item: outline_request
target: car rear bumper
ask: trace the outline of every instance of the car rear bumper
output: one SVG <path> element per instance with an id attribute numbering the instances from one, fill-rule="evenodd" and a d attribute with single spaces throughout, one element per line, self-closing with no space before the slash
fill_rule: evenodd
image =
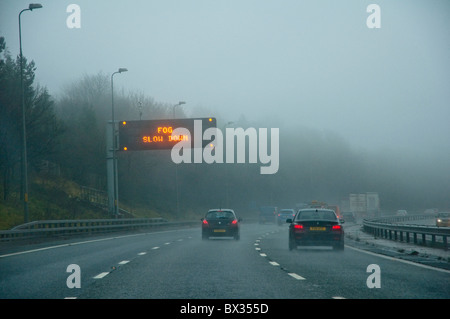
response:
<path id="1" fill-rule="evenodd" d="M 202 236 L 205 237 L 232 237 L 238 234 L 240 229 L 236 228 L 210 228 L 208 229 L 202 229 Z"/>
<path id="2" fill-rule="evenodd" d="M 297 246 L 329 246 L 329 245 L 333 246 L 343 242 L 344 238 L 344 234 L 335 234 L 331 233 L 323 234 L 309 234 L 305 233 L 303 234 L 298 234 L 294 235 L 293 240 Z"/>

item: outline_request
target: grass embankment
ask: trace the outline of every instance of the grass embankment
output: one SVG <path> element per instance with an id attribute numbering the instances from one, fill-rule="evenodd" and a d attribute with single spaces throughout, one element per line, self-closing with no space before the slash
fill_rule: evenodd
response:
<path id="1" fill-rule="evenodd" d="M 108 212 L 85 201 L 81 201 L 81 189 L 79 185 L 73 182 L 59 178 L 40 178 L 33 178 L 33 182 L 29 185 L 29 214 L 28 221 L 45 220 L 86 219 L 101 219 L 112 218 Z M 18 192 L 13 192 L 9 194 L 7 201 L 0 197 L 0 230 L 6 230 L 24 223 L 24 208 Z M 131 209 L 124 203 L 120 203 L 120 207 L 132 213 L 128 217 L 139 217 L 143 218 L 164 217 L 153 211 L 140 207 Z M 3 193 L 2 185 L 0 186 L 1 195 Z"/>

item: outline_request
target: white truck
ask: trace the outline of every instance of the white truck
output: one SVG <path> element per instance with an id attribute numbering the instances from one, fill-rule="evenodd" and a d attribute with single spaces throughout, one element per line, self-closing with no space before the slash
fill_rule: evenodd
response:
<path id="1" fill-rule="evenodd" d="M 358 217 L 374 217 L 379 215 L 380 211 L 380 202 L 378 193 L 374 192 L 366 192 L 368 193 L 352 194 L 349 195 L 349 210 L 354 213 Z"/>

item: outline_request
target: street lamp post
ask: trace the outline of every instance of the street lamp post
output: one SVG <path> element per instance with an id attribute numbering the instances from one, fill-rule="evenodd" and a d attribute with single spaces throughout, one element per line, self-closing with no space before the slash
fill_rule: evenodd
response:
<path id="1" fill-rule="evenodd" d="M 119 68 L 116 72 L 112 73 L 111 78 L 111 90 L 112 112 L 112 143 L 113 165 L 113 213 L 117 219 L 119 214 L 118 203 L 118 185 L 117 168 L 116 149 L 115 118 L 114 107 L 114 103 L 113 78 L 115 74 L 129 71 L 125 68 Z"/>
<path id="2" fill-rule="evenodd" d="M 179 103 L 173 106 L 173 117 L 175 120 L 175 108 L 178 106 L 180 106 L 187 103 L 183 101 L 180 101 Z"/>
<path id="3" fill-rule="evenodd" d="M 228 165 L 224 166 L 226 167 L 226 206 L 229 207 L 229 176 Z M 231 121 L 229 121 L 223 126 L 223 130 L 226 131 L 226 127 L 229 125 L 231 125 L 235 123 Z M 226 137 L 226 133 L 224 133 L 225 135 Z"/>
<path id="4" fill-rule="evenodd" d="M 27 223 L 29 211 L 28 210 L 28 189 L 27 156 L 27 147 L 26 130 L 25 107 L 25 97 L 23 79 L 23 56 L 22 51 L 21 28 L 21 14 L 25 11 L 31 11 L 34 9 L 42 8 L 42 4 L 29 4 L 29 8 L 21 10 L 18 17 L 19 21 L 19 36 L 20 58 L 20 79 L 21 91 L 22 117 L 23 139 L 22 160 L 21 158 L 22 166 L 22 192 L 24 207 L 24 222 Z"/>
<path id="5" fill-rule="evenodd" d="M 179 217 L 179 195 L 178 178 L 178 166 L 176 166 L 176 194 L 177 212 L 177 217 Z M 183 101 L 180 101 L 179 103 L 173 106 L 173 117 L 175 120 L 175 110 L 177 106 L 180 106 L 187 103 Z"/>

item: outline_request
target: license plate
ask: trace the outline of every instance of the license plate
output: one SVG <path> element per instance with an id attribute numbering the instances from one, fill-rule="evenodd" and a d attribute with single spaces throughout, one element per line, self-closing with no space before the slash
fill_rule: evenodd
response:
<path id="1" fill-rule="evenodd" d="M 226 230 L 224 229 L 215 229 L 214 232 L 226 232 Z"/>
<path id="2" fill-rule="evenodd" d="M 313 231 L 325 231 L 326 229 L 326 227 L 310 227 L 310 230 Z"/>

